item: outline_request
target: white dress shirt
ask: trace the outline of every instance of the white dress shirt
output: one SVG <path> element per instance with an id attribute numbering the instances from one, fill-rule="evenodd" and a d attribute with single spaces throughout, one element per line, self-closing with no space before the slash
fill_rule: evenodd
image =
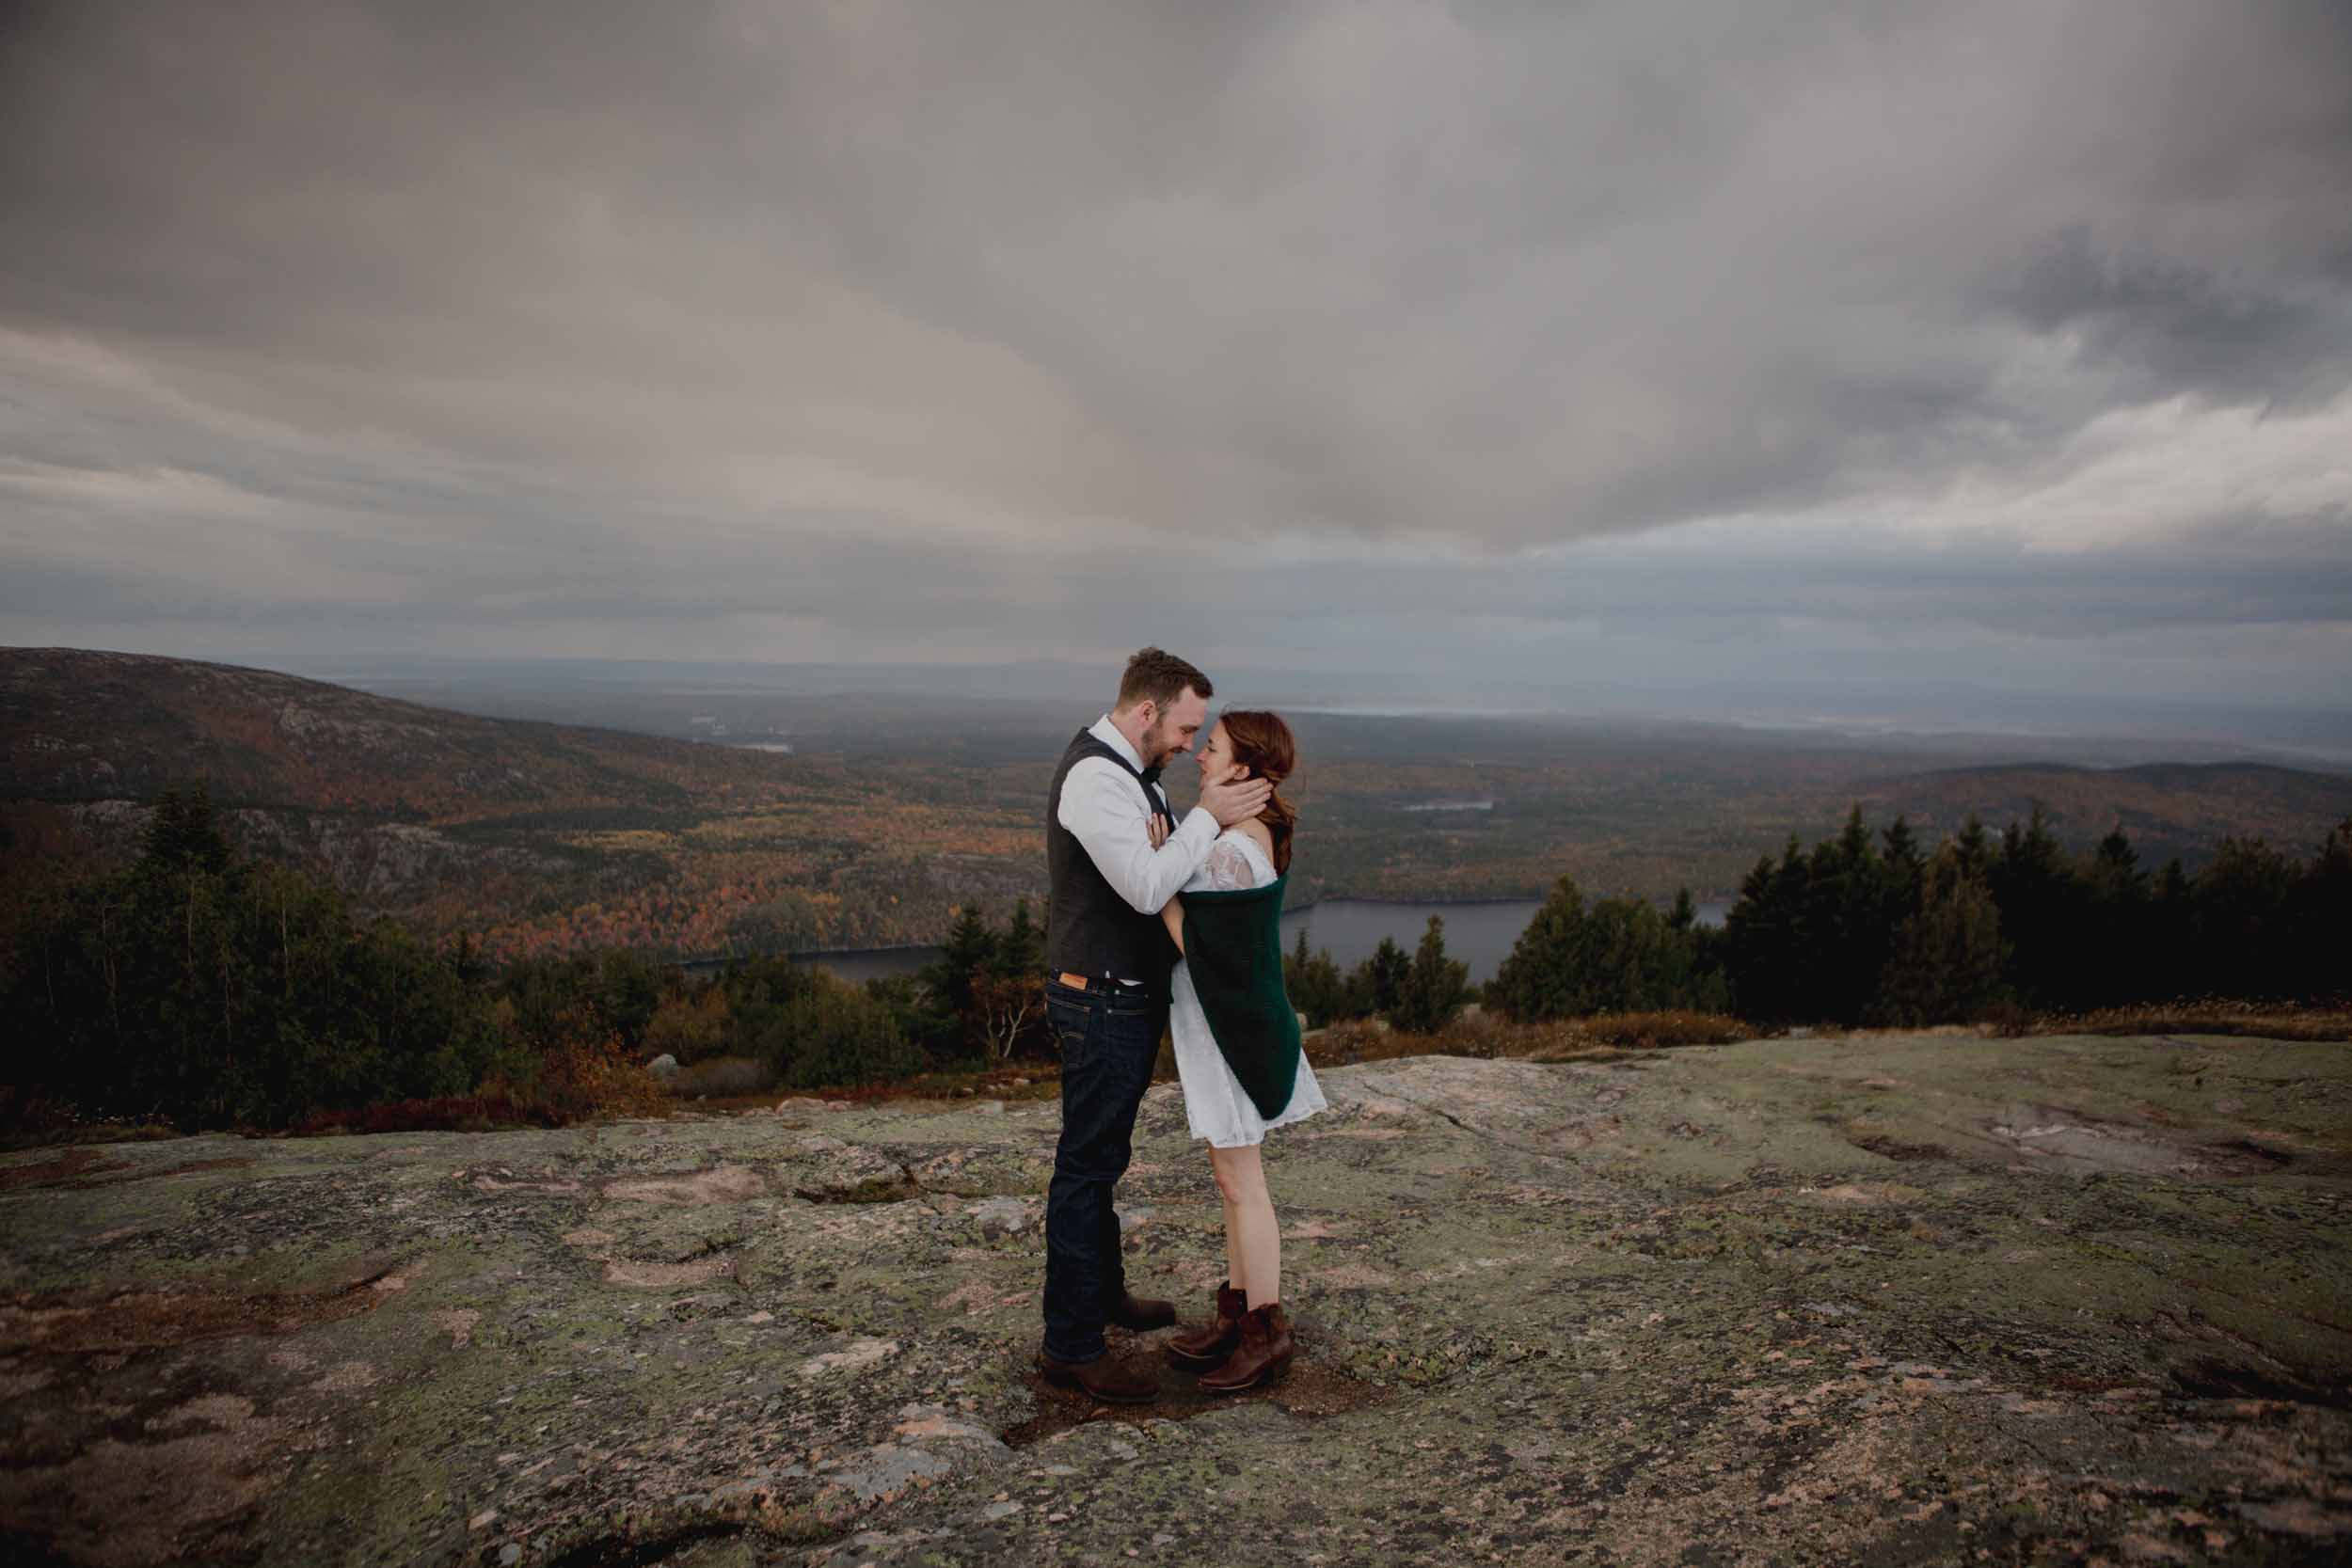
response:
<path id="1" fill-rule="evenodd" d="M 1088 756 L 1073 764 L 1064 779 L 1057 813 L 1059 823 L 1078 839 L 1111 887 L 1141 914 L 1156 915 L 1203 863 L 1221 829 L 1212 814 L 1196 805 L 1158 850 L 1150 845 L 1149 825 L 1153 813 L 1133 777 L 1104 757 Z M 1144 765 L 1136 751 L 1105 713 L 1089 731 L 1140 772 Z M 1167 804 L 1163 789 L 1158 801 Z"/>

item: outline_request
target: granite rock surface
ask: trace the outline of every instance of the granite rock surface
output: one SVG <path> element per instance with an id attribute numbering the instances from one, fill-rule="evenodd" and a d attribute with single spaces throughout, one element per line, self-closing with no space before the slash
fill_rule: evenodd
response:
<path id="1" fill-rule="evenodd" d="M 1301 1361 L 1279 1387 L 1219 1402 L 1170 1370 L 1156 1405 L 1098 1411 L 1034 1378 L 1043 1198 L 1058 1117 L 1051 1101 L 781 1110 L 542 1131 L 262 1140 L 217 1136 L 0 1156 L 0 1544 L 21 1561 L 459 1564 L 1498 1563 L 2332 1562 L 2352 1559 L 2352 1060 L 2344 1046 L 2205 1037 L 1985 1039 L 1926 1034 L 1767 1041 L 1580 1063 L 1419 1057 L 1324 1070 L 1331 1109 L 1268 1145 Z M 1120 1199 L 1130 1277 L 1197 1316 L 1223 1270 L 1216 1195 L 1172 1085 L 1148 1100 Z M 1118 1335 L 1121 1352 L 1153 1355 L 1159 1335 Z"/>

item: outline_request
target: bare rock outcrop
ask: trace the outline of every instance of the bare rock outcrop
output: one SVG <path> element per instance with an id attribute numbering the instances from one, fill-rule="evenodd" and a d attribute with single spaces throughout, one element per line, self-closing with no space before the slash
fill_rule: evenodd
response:
<path id="1" fill-rule="evenodd" d="M 1302 1361 L 1277 1389 L 1218 1402 L 1170 1372 L 1156 1405 L 1098 1412 L 1034 1378 L 1042 1196 L 1057 1120 L 1051 1103 L 920 1104 L 626 1122 L 574 1130 L 251 1141 L 218 1137 L 0 1156 L 0 1532 L 65 1561 L 986 1563 L 1044 1561 L 2331 1561 L 2352 1543 L 2352 1066 L 2342 1047 L 2214 1038 L 1980 1040 L 1921 1035 L 1744 1043 L 1595 1064 L 1411 1058 L 1325 1072 L 1331 1109 L 1269 1146 Z M 1172 1085 L 1148 1099 L 1122 1201 L 1130 1277 L 1196 1310 L 1223 1270 L 1216 1196 Z"/>

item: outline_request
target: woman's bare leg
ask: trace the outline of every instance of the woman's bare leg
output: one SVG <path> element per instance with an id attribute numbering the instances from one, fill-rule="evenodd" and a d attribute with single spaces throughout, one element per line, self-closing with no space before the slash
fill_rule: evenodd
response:
<path id="1" fill-rule="evenodd" d="M 1238 1244 L 1239 1226 L 1235 1202 L 1224 1190 L 1221 1175 L 1218 1181 L 1222 1205 L 1228 1269 L 1227 1283 L 1233 1290 L 1247 1291 L 1247 1269 Z"/>
<path id="2" fill-rule="evenodd" d="M 1229 1264 L 1232 1286 L 1245 1291 L 1252 1310 L 1280 1300 L 1280 1257 L 1279 1229 L 1264 1179 L 1259 1146 L 1246 1146 L 1231 1148 L 1211 1148 L 1213 1165 L 1225 1206 Z"/>

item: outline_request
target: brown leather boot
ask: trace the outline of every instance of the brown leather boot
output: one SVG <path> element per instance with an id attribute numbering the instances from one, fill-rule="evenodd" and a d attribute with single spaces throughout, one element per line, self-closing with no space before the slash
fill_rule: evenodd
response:
<path id="1" fill-rule="evenodd" d="M 1063 1362 L 1041 1351 L 1035 1361 L 1045 1381 L 1056 1386 L 1078 1389 L 1099 1402 L 1125 1403 L 1150 1402 L 1158 1394 L 1158 1381 L 1155 1375 L 1121 1357 L 1107 1354 L 1084 1363 Z"/>
<path id="2" fill-rule="evenodd" d="M 1135 1332 L 1143 1332 L 1171 1325 L 1177 1322 L 1177 1313 L 1173 1303 L 1163 1299 L 1136 1297 L 1132 1292 L 1123 1292 L 1120 1302 L 1113 1306 L 1109 1323 Z"/>
<path id="3" fill-rule="evenodd" d="M 1179 1366 L 1196 1370 L 1208 1370 L 1220 1364 L 1240 1343 L 1239 1320 L 1247 1309 L 1246 1296 L 1228 1283 L 1220 1285 L 1216 1291 L 1213 1316 L 1207 1324 L 1169 1338 L 1163 1345 L 1168 1358 Z"/>
<path id="4" fill-rule="evenodd" d="M 1239 1321 L 1240 1344 L 1221 1366 L 1199 1377 L 1199 1387 L 1215 1392 L 1234 1392 L 1270 1383 L 1288 1370 L 1294 1353 L 1293 1335 L 1279 1301 L 1248 1310 Z"/>

